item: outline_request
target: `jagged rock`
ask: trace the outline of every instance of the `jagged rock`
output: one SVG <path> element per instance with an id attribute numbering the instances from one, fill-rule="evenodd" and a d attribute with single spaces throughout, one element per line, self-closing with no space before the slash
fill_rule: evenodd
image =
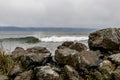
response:
<path id="1" fill-rule="evenodd" d="M 24 56 L 21 57 L 21 62 L 22 66 L 26 69 L 30 69 L 40 65 L 45 65 L 49 60 L 50 62 L 51 57 L 51 53 L 42 53 L 34 54 L 36 53 L 31 53 L 29 54 L 28 54 Z"/>
<path id="2" fill-rule="evenodd" d="M 72 41 L 66 41 L 62 43 L 63 44 L 57 47 L 59 49 L 69 48 L 70 46 L 71 45 L 75 43 Z"/>
<path id="3" fill-rule="evenodd" d="M 22 72 L 22 69 L 21 71 L 20 65 L 15 65 L 11 70 L 8 75 L 10 77 L 8 78 L 14 79 L 18 74 Z"/>
<path id="4" fill-rule="evenodd" d="M 113 53 L 111 54 L 118 52 L 120 52 L 120 28 L 109 28 L 105 29 L 99 30 L 98 31 L 91 33 L 90 33 L 88 42 L 89 46 L 90 49 L 93 50 L 101 50 L 103 52 L 109 52 L 109 51 Z"/>
<path id="5" fill-rule="evenodd" d="M 115 68 L 115 64 L 114 66 L 111 61 L 107 60 L 104 60 L 104 61 L 100 63 L 99 70 L 102 74 L 103 78 L 106 80 L 111 80 L 111 74 Z"/>
<path id="6" fill-rule="evenodd" d="M 100 63 L 99 67 L 99 71 L 100 70 L 104 72 L 105 71 L 109 73 L 113 73 L 111 72 L 115 69 L 115 65 L 113 65 L 111 61 L 107 60 L 104 60 L 104 61 Z"/>
<path id="7" fill-rule="evenodd" d="M 16 47 L 14 51 L 12 53 L 12 58 L 14 59 L 18 59 L 22 56 L 27 54 L 27 53 L 24 49 L 20 47 Z"/>
<path id="8" fill-rule="evenodd" d="M 68 65 L 65 65 L 64 70 L 65 73 L 64 74 L 65 78 L 63 79 L 68 80 L 79 80 L 80 78 L 78 72 L 72 67 Z"/>
<path id="9" fill-rule="evenodd" d="M 70 48 L 66 48 L 62 49 L 57 49 L 55 53 L 55 59 L 57 62 L 58 63 L 64 65 L 69 65 L 75 68 L 75 69 L 79 68 L 90 67 L 94 66 L 98 66 L 98 65 L 101 61 L 99 58 L 101 55 L 99 51 L 83 51 L 80 53 L 75 50 L 69 49 Z"/>
<path id="10" fill-rule="evenodd" d="M 108 58 L 116 64 L 120 65 L 120 53 L 116 54 L 114 54 L 108 57 Z"/>
<path id="11" fill-rule="evenodd" d="M 77 65 L 81 60 L 79 59 L 81 59 L 79 55 L 79 52 L 75 51 L 77 50 L 68 49 L 70 48 L 66 48 L 62 49 L 57 49 L 55 52 L 55 59 L 57 62 L 58 63 L 63 65 L 67 65 L 66 64 L 73 66 L 71 67 L 77 67 Z"/>
<path id="12" fill-rule="evenodd" d="M 47 48 L 43 47 L 35 46 L 37 47 L 28 48 L 26 51 L 29 53 L 50 53 L 50 52 Z"/>
<path id="13" fill-rule="evenodd" d="M 32 80 L 32 73 L 33 71 L 31 69 L 30 71 L 26 71 L 22 73 L 17 76 L 16 76 L 14 80 Z"/>
<path id="14" fill-rule="evenodd" d="M 101 61 L 100 57 L 101 55 L 100 51 L 83 51 L 80 53 L 81 57 L 81 61 L 80 65 L 82 65 L 80 67 L 84 66 L 82 67 L 87 67 L 98 66 Z"/>
<path id="15" fill-rule="evenodd" d="M 120 80 L 120 66 L 112 73 L 113 79 L 114 80 Z"/>
<path id="16" fill-rule="evenodd" d="M 80 52 L 86 50 L 87 50 L 87 48 L 85 44 L 79 43 L 73 43 L 75 44 L 71 44 L 69 48 Z"/>
<path id="17" fill-rule="evenodd" d="M 75 43 L 72 41 L 65 41 L 66 42 L 62 43 L 62 46 L 69 47 L 73 44 Z"/>
<path id="18" fill-rule="evenodd" d="M 87 46 L 86 45 L 81 43 L 76 43 L 78 42 L 75 43 L 71 41 L 67 41 L 62 44 L 63 45 L 58 46 L 58 50 L 59 49 L 69 48 L 80 52 L 86 50 L 87 50 Z"/>
<path id="19" fill-rule="evenodd" d="M 35 68 L 36 80 L 61 80 L 60 75 L 56 72 L 49 66 L 40 66 L 42 67 L 37 67 Z"/>

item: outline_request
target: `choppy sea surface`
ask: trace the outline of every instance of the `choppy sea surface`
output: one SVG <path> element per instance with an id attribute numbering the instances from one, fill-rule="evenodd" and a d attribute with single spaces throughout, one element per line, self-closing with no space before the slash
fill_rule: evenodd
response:
<path id="1" fill-rule="evenodd" d="M 6 52 L 8 53 L 12 51 L 17 47 L 24 47 L 22 48 L 26 49 L 30 47 L 39 46 L 48 48 L 54 55 L 54 52 L 61 43 L 62 45 L 62 42 L 67 41 L 73 41 L 83 43 L 87 45 L 88 37 L 89 33 L 94 31 L 97 29 L 84 29 L 76 28 L 68 29 L 64 28 L 66 29 L 62 28 L 63 29 L 58 28 L 60 29 L 47 30 L 49 29 L 45 30 L 33 31 L 0 31 L 0 47 L 3 47 Z M 27 43 L 22 41 L 22 42 L 18 40 L 14 41 L 16 40 L 7 40 L 7 41 L 3 39 L 13 38 L 11 39 L 18 38 L 28 37 L 30 36 L 35 37 L 39 39 L 41 41 L 37 43 Z"/>

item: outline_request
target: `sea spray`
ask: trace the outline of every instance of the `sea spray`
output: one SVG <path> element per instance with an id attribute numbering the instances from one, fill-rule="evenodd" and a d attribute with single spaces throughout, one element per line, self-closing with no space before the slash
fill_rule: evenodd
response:
<path id="1" fill-rule="evenodd" d="M 58 42 L 71 41 L 81 41 L 88 40 L 88 37 L 86 36 L 52 36 L 48 37 L 38 38 L 41 40 L 39 41 L 46 42 Z"/>

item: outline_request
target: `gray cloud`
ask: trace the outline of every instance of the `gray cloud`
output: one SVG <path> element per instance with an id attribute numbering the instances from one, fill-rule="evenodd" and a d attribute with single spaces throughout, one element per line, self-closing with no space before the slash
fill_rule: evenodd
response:
<path id="1" fill-rule="evenodd" d="M 0 25 L 3 26 L 12 26 L 10 25 L 17 26 L 27 26 L 44 27 L 50 27 L 48 26 L 55 27 L 120 27 L 120 4 L 120 0 L 0 0 Z"/>

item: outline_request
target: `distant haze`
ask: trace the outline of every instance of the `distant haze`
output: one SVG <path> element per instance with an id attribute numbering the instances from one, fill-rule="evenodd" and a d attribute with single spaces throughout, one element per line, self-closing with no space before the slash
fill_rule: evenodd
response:
<path id="1" fill-rule="evenodd" d="M 31 27 L 98 27 L 96 28 L 102 27 L 100 28 L 109 27 L 120 27 L 120 0 L 0 0 L 0 26 L 12 26 Z"/>

